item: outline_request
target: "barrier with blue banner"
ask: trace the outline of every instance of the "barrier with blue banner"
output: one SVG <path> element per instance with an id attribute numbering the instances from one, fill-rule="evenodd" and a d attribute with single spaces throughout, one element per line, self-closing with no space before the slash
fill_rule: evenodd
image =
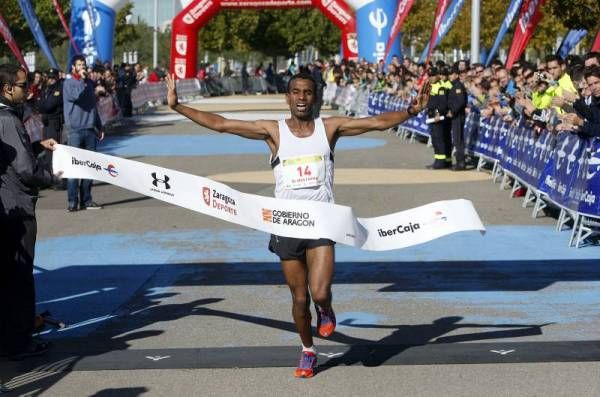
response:
<path id="1" fill-rule="evenodd" d="M 581 193 L 575 198 L 579 201 L 578 211 L 584 214 L 596 215 L 600 214 L 600 139 L 595 139 L 588 147 L 587 156 L 585 156 L 586 164 L 581 167 L 581 179 L 586 181 L 585 182 L 584 186 L 576 186 L 573 190 L 576 194 L 578 189 Z"/>
<path id="2" fill-rule="evenodd" d="M 562 132 L 557 135 L 544 130 L 538 131 L 524 121 L 508 123 L 499 116 L 482 118 L 476 108 L 466 116 L 465 127 L 465 145 L 467 153 L 472 156 L 482 157 L 490 161 L 498 162 L 502 169 L 527 187 L 539 192 L 560 207 L 595 217 L 600 216 L 600 139 L 586 139 L 570 132 Z M 370 93 L 368 97 L 368 115 L 376 115 L 386 112 L 408 108 L 408 101 L 385 93 Z M 421 114 L 398 126 L 420 134 L 429 135 L 428 127 L 425 123 L 425 114 Z"/>
<path id="3" fill-rule="evenodd" d="M 381 93 L 370 93 L 368 97 L 368 115 L 372 116 L 391 111 L 406 110 L 411 102 L 407 100 L 385 93 L 379 92 Z M 429 127 L 426 123 L 426 112 L 424 111 L 412 118 L 401 124 L 398 127 L 419 135 L 429 137 L 430 135 Z"/>

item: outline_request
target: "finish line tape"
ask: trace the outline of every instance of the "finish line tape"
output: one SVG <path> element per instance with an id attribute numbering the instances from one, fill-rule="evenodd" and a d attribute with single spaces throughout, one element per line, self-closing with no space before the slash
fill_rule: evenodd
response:
<path id="1" fill-rule="evenodd" d="M 403 248 L 427 242 L 446 235 L 463 231 L 486 231 L 471 202 L 463 199 L 435 202 L 416 208 L 374 218 L 357 218 L 351 207 L 315 201 L 278 199 L 239 192 L 224 184 L 205 178 L 157 166 L 58 144 L 53 155 L 53 167 L 55 174 L 62 170 L 64 178 L 92 179 L 104 182 L 207 215 L 250 228 L 282 236 L 308 239 L 327 238 L 340 243 L 368 250 L 379 251 Z"/>

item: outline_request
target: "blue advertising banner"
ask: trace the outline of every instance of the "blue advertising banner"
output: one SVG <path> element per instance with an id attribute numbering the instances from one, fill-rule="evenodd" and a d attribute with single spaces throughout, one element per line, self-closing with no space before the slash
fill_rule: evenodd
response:
<path id="1" fill-rule="evenodd" d="M 533 186 L 538 186 L 542 171 L 543 171 L 545 166 L 552 155 L 556 142 L 555 135 L 545 130 L 543 130 L 535 142 L 532 153 L 532 160 L 531 164 L 533 169 L 532 174 L 536 182 Z"/>
<path id="2" fill-rule="evenodd" d="M 86 58 L 88 64 L 93 64 L 97 59 L 101 62 L 112 62 L 113 56 L 114 29 L 115 25 L 116 13 L 124 1 L 116 0 L 72 0 L 71 7 L 71 31 L 77 46 Z M 71 47 L 69 50 L 69 60 L 76 54 Z"/>
<path id="3" fill-rule="evenodd" d="M 501 165 L 503 169 L 514 174 L 516 167 L 517 150 L 517 146 L 521 127 L 517 126 L 511 129 L 511 131 L 506 140 L 506 145 L 503 151 L 504 155 L 501 161 Z"/>
<path id="4" fill-rule="evenodd" d="M 507 145 L 507 141 L 509 133 L 512 127 L 509 123 L 503 122 L 500 126 L 498 138 L 494 158 L 501 161 L 504 157 L 504 153 Z"/>
<path id="5" fill-rule="evenodd" d="M 367 114 L 372 116 L 391 111 L 396 111 L 405 110 L 409 105 L 409 101 L 396 96 L 391 95 L 384 93 L 371 93 L 368 97 L 368 110 Z M 409 119 L 400 125 L 401 127 L 420 135 L 430 136 L 429 127 L 426 123 L 426 112 L 424 111 L 416 116 Z"/>
<path id="6" fill-rule="evenodd" d="M 583 172 L 585 180 L 580 197 L 578 197 L 579 204 L 578 208 L 581 213 L 593 215 L 600 215 L 600 139 L 596 139 L 590 143 L 588 153 L 586 157 L 585 172 Z M 576 190 L 580 187 L 576 185 Z"/>
<path id="7" fill-rule="evenodd" d="M 562 133 L 557 138 L 555 150 L 550 160 L 547 164 L 540 178 L 540 190 L 545 192 L 552 200 L 561 205 L 565 206 L 569 203 L 568 196 L 569 191 L 576 181 L 579 165 L 579 159 L 582 157 L 586 147 L 586 140 L 580 138 L 576 135 L 569 133 Z"/>
<path id="8" fill-rule="evenodd" d="M 479 134 L 479 118 L 480 114 L 476 108 L 471 108 L 471 111 L 467 115 L 465 122 L 464 134 L 465 142 L 465 149 L 467 154 L 473 154 L 475 151 L 476 142 L 477 142 Z"/>
<path id="9" fill-rule="evenodd" d="M 442 40 L 449 31 L 457 18 L 464 4 L 464 0 L 454 0 L 448 7 L 445 13 L 439 28 L 438 34 L 434 44 L 434 48 L 438 46 Z M 429 43 L 428 43 L 422 53 L 419 59 L 418 63 L 423 63 L 429 51 Z"/>
<path id="10" fill-rule="evenodd" d="M 364 58 L 369 62 L 376 63 L 385 56 L 386 44 L 389 37 L 395 14 L 396 8 L 396 2 L 387 0 L 376 0 L 372 1 L 362 1 L 359 7 L 355 11 L 357 34 L 359 38 L 358 46 L 360 58 Z M 393 55 L 401 55 L 400 34 L 392 44 L 385 62 L 389 63 Z"/>
<path id="11" fill-rule="evenodd" d="M 512 22 L 519 11 L 521 6 L 522 0 L 513 0 L 510 4 L 495 41 L 487 56 L 485 63 L 486 68 L 490 64 L 498 50 L 499 47 Z"/>
<path id="12" fill-rule="evenodd" d="M 29 0 L 19 0 L 21 11 L 27 22 L 34 38 L 36 42 L 44 54 L 47 59 L 49 63 L 53 68 L 60 69 L 56 60 L 48 44 L 44 34 L 42 30 L 37 17 L 35 13 Z"/>
<path id="13" fill-rule="evenodd" d="M 474 150 L 475 154 L 489 158 L 490 154 L 488 149 L 492 140 L 492 131 L 493 127 L 492 124 L 493 120 L 490 116 L 490 118 L 480 118 L 479 133 L 478 139 L 475 144 Z"/>

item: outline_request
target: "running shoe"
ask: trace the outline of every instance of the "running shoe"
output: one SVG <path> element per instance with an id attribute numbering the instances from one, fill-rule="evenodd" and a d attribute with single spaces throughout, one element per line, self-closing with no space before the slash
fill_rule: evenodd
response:
<path id="1" fill-rule="evenodd" d="M 333 334 L 336 326 L 336 321 L 335 314 L 332 308 L 328 310 L 323 309 L 316 305 L 315 306 L 317 317 L 317 331 L 320 336 L 326 338 Z"/>
<path id="2" fill-rule="evenodd" d="M 313 377 L 315 368 L 317 363 L 317 358 L 316 354 L 310 351 L 302 351 L 300 359 L 298 366 L 295 371 L 295 377 L 300 378 L 308 378 Z"/>

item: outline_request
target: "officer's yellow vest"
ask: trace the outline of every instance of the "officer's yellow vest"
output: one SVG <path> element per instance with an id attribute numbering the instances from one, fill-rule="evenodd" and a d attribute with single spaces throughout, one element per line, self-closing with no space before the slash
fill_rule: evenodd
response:
<path id="1" fill-rule="evenodd" d="M 440 90 L 444 91 L 444 92 L 450 89 L 451 89 L 452 85 L 450 81 L 439 81 L 433 84 L 432 83 L 430 95 L 437 96 L 435 95 L 440 95 Z"/>

